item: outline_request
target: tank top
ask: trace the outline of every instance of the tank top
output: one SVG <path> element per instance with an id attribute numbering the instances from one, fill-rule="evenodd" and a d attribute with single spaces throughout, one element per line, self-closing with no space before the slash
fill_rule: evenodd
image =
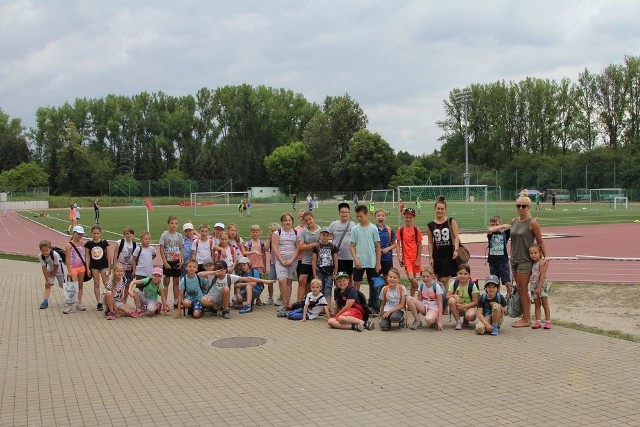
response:
<path id="1" fill-rule="evenodd" d="M 77 252 L 71 245 L 70 256 L 70 266 L 74 268 L 84 267 L 84 261 L 85 251 L 84 244 L 82 241 L 80 244 L 76 244 Z"/>
<path id="2" fill-rule="evenodd" d="M 297 235 L 294 230 L 288 231 L 281 230 L 279 237 L 278 249 L 282 258 L 286 259 L 291 257 L 295 251 L 297 239 Z"/>
<path id="3" fill-rule="evenodd" d="M 531 260 L 529 256 L 529 248 L 534 242 L 534 237 L 533 232 L 529 229 L 530 223 L 534 218 L 528 218 L 527 220 L 523 221 L 516 219 L 512 225 L 510 230 L 510 234 L 512 254 L 511 253 L 512 261 L 516 263 L 521 262 L 530 262 Z"/>
<path id="4" fill-rule="evenodd" d="M 433 258 L 444 259 L 451 259 L 454 251 L 453 232 L 451 225 L 453 218 L 448 218 L 441 224 L 439 224 L 434 221 L 432 221 L 427 225 L 431 232 L 433 237 Z"/>

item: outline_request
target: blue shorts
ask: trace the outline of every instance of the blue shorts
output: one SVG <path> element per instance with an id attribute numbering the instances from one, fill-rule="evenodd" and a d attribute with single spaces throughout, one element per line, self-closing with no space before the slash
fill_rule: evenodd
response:
<path id="1" fill-rule="evenodd" d="M 189 308 L 193 311 L 202 311 L 202 308 L 201 299 L 197 297 L 185 296 L 184 295 L 183 300 L 187 300 L 191 302 L 191 307 Z"/>
<path id="2" fill-rule="evenodd" d="M 500 262 L 494 263 L 489 263 L 490 274 L 495 275 L 500 279 L 502 284 L 511 283 L 511 275 L 510 264 L 507 258 L 506 260 Z"/>
<path id="3" fill-rule="evenodd" d="M 264 284 L 260 283 L 258 283 L 253 286 L 252 295 L 252 299 L 255 300 L 259 297 L 261 293 L 264 289 Z M 247 295 L 246 286 L 252 286 L 249 283 L 240 290 L 240 294 L 243 300 L 246 301 Z M 253 301 L 250 302 L 253 303 Z"/>

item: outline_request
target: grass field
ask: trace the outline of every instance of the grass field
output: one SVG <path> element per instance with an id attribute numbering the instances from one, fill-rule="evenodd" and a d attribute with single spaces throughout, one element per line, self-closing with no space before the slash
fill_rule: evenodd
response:
<path id="1" fill-rule="evenodd" d="M 283 212 L 292 212 L 291 204 L 254 204 L 251 217 L 240 218 L 235 205 L 217 205 L 205 208 L 198 208 L 198 216 L 194 216 L 193 208 L 176 206 L 157 206 L 149 214 L 150 230 L 154 243 L 166 228 L 167 216 L 178 215 L 181 231 L 183 222 L 191 222 L 197 227 L 202 223 L 212 224 L 218 222 L 238 224 L 241 237 L 248 238 L 250 225 L 257 224 L 261 226 L 263 236 L 266 236 L 269 223 L 278 222 Z M 640 220 L 640 205 L 629 205 L 628 209 L 612 210 L 608 203 L 581 204 L 577 203 L 557 204 L 556 210 L 550 210 L 550 203 L 542 210 L 532 209 L 532 215 L 539 218 L 540 223 L 547 227 L 615 223 L 626 223 Z M 103 237 L 109 240 L 119 239 L 125 226 L 133 227 L 137 235 L 146 229 L 146 213 L 143 207 L 102 208 L 100 223 L 103 228 Z M 462 229 L 469 230 L 481 230 L 487 226 L 484 222 L 485 212 L 482 203 L 449 202 L 448 207 L 448 215 L 456 218 Z M 40 217 L 34 211 L 22 211 L 18 213 L 57 230 L 66 231 L 68 227 L 68 209 L 51 209 L 46 212 L 48 216 Z M 337 218 L 337 202 L 321 203 L 320 208 L 314 211 L 317 223 L 322 226 L 327 225 Z M 487 210 L 488 218 L 498 213 L 506 221 L 515 216 L 515 202 L 489 203 Z M 433 203 L 422 202 L 422 211 L 418 213 L 416 224 L 424 228 L 429 221 L 433 219 Z M 376 208 L 383 208 L 389 211 L 388 223 L 395 226 L 399 224 L 398 208 L 389 204 L 385 206 L 378 204 Z M 93 209 L 84 209 L 79 224 L 89 228 L 93 223 Z M 405 207 L 416 207 L 408 202 Z M 298 203 L 297 208 L 301 209 L 304 204 Z"/>

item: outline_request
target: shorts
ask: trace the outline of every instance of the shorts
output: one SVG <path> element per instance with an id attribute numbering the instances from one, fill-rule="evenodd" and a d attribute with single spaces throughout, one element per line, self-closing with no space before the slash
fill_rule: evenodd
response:
<path id="1" fill-rule="evenodd" d="M 91 271 L 97 271 L 101 274 L 109 275 L 109 270 L 105 268 L 98 269 L 92 268 L 91 267 Z M 92 277 L 94 276 L 92 273 Z"/>
<path id="2" fill-rule="evenodd" d="M 502 306 L 495 302 L 491 303 L 492 311 L 490 316 L 484 316 L 492 325 L 496 324 L 500 326 L 502 325 L 504 316 L 502 310 Z M 476 321 L 475 330 L 477 334 L 482 334 L 489 333 L 492 331 L 487 329 L 483 322 L 479 321 Z M 496 316 L 497 320 L 494 320 L 493 315 L 496 311 L 499 314 Z"/>
<path id="3" fill-rule="evenodd" d="M 139 289 L 135 289 L 134 292 L 137 293 L 140 299 L 140 303 L 141 307 L 146 305 L 146 310 L 149 312 L 155 312 L 156 307 L 158 303 L 157 300 L 150 300 L 145 297 L 143 292 Z"/>
<path id="4" fill-rule="evenodd" d="M 252 293 L 252 299 L 254 300 L 258 298 L 263 290 L 264 290 L 264 286 L 262 283 L 258 283 L 253 286 Z M 247 285 L 243 287 L 240 291 L 240 294 L 244 302 L 245 300 L 246 302 L 247 295 L 246 286 L 251 286 L 251 284 L 247 284 Z M 250 302 L 253 303 L 253 301 Z"/>
<path id="5" fill-rule="evenodd" d="M 262 267 L 251 267 L 254 269 L 261 275 L 263 274 L 264 270 L 264 268 Z"/>
<path id="6" fill-rule="evenodd" d="M 381 274 L 384 276 L 386 276 L 390 270 L 392 267 L 393 269 L 393 259 L 389 260 L 382 260 L 381 263 Z"/>
<path id="7" fill-rule="evenodd" d="M 540 298 L 548 298 L 549 294 L 549 287 L 547 283 L 544 283 L 541 290 Z M 531 299 L 535 299 L 535 286 L 530 285 L 530 295 Z"/>
<path id="8" fill-rule="evenodd" d="M 125 270 L 125 278 L 128 285 L 133 279 L 133 277 L 132 270 Z"/>
<path id="9" fill-rule="evenodd" d="M 63 284 L 65 280 L 65 279 L 64 275 L 57 275 L 53 277 L 49 276 L 48 276 L 47 280 L 48 284 L 52 286 L 56 284 L 57 283 L 59 287 L 63 288 Z"/>
<path id="10" fill-rule="evenodd" d="M 298 270 L 298 275 L 309 275 L 313 276 L 312 265 L 308 264 L 300 264 Z"/>
<path id="11" fill-rule="evenodd" d="M 402 322 L 400 321 L 404 320 L 404 315 L 403 311 L 394 311 L 389 317 L 385 319 L 381 318 L 380 321 L 380 327 L 383 328 L 388 328 L 390 327 L 392 322 L 397 323 Z"/>
<path id="12" fill-rule="evenodd" d="M 163 265 L 163 275 L 166 277 L 180 277 L 181 273 L 181 269 L 177 266 L 181 263 L 178 261 L 168 261 L 168 263 L 170 267 L 169 269 L 165 269 Z"/>
<path id="13" fill-rule="evenodd" d="M 191 310 L 194 311 L 202 311 L 202 308 L 201 299 L 197 297 L 185 296 L 184 295 L 183 300 L 187 300 L 191 302 Z"/>
<path id="14" fill-rule="evenodd" d="M 300 272 L 302 264 L 302 260 L 298 258 L 296 266 L 296 270 L 295 270 L 298 277 L 301 273 Z"/>
<path id="15" fill-rule="evenodd" d="M 334 319 L 339 320 L 339 318 L 343 316 L 356 318 L 360 320 L 363 320 L 363 313 L 359 310 L 355 308 L 351 308 L 334 317 Z"/>
<path id="16" fill-rule="evenodd" d="M 489 263 L 490 274 L 495 275 L 501 280 L 502 284 L 511 283 L 511 276 L 510 265 L 507 259 L 496 263 Z"/>
<path id="17" fill-rule="evenodd" d="M 434 272 L 438 278 L 445 277 L 452 277 L 456 275 L 457 266 L 457 262 L 453 259 L 449 258 L 448 259 L 436 258 L 434 256 L 433 261 Z"/>
<path id="18" fill-rule="evenodd" d="M 353 261 L 351 260 L 338 260 L 338 271 L 340 272 L 344 272 L 351 276 L 353 273 Z"/>
<path id="19" fill-rule="evenodd" d="M 294 280 L 295 276 L 297 265 L 293 264 L 289 266 L 284 266 L 278 261 L 276 261 L 276 275 L 277 279 L 282 279 L 282 278 Z"/>
<path id="20" fill-rule="evenodd" d="M 83 276 L 86 270 L 84 266 L 74 267 L 72 266 L 70 269 L 70 273 L 68 274 L 72 275 Z"/>
<path id="21" fill-rule="evenodd" d="M 222 296 L 222 292 L 218 291 L 214 291 L 207 294 L 204 296 L 210 298 L 213 302 L 214 304 L 219 306 L 223 304 Z"/>
<path id="22" fill-rule="evenodd" d="M 366 273 L 368 282 L 369 282 L 370 286 L 374 277 L 378 276 L 377 271 L 376 273 L 375 268 L 364 268 L 360 269 L 354 268 L 353 271 L 353 281 L 356 282 L 361 282 L 363 278 L 365 273 Z"/>
<path id="23" fill-rule="evenodd" d="M 116 309 L 120 308 L 122 306 L 126 304 L 121 301 L 115 300 L 115 305 Z M 107 292 L 102 292 L 100 296 L 100 303 L 104 305 L 105 304 L 104 299 L 105 293 Z M 107 311 L 106 309 L 105 312 Z"/>
<path id="24" fill-rule="evenodd" d="M 512 260 L 511 263 L 511 267 L 513 272 L 523 274 L 531 274 L 533 263 L 531 260 L 527 260 L 519 261 Z"/>
<path id="25" fill-rule="evenodd" d="M 269 280 L 276 280 L 277 278 L 277 276 L 275 264 L 271 264 L 270 267 L 268 277 Z"/>
<path id="26" fill-rule="evenodd" d="M 415 261 L 417 260 L 410 258 L 405 258 L 403 259 L 404 263 L 404 268 L 407 273 L 412 273 L 419 276 L 421 272 L 422 268 L 421 266 L 421 262 L 419 262 L 417 268 L 415 265 Z"/>

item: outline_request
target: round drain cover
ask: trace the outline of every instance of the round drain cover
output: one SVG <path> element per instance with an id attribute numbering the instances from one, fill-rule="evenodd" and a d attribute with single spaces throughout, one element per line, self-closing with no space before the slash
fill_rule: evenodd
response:
<path id="1" fill-rule="evenodd" d="M 257 337 L 230 337 L 226 338 L 222 338 L 211 342 L 211 347 L 222 348 L 241 348 L 254 347 L 259 346 L 265 344 L 267 340 L 263 338 Z"/>

